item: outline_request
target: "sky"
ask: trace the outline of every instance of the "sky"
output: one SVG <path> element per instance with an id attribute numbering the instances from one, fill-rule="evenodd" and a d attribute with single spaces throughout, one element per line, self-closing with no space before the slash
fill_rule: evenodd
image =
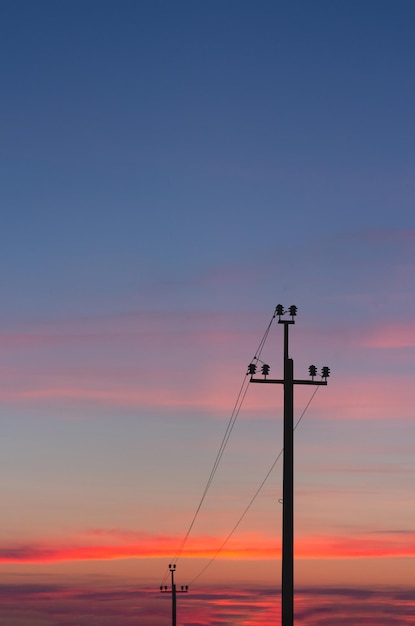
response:
<path id="1" fill-rule="evenodd" d="M 415 395 L 415 300 L 414 3 L 410 0 L 291 1 L 203 0 L 1 0 L 0 285 L 0 494 L 0 626 L 161 626 L 170 623 L 171 595 L 159 593 L 159 584 L 170 584 L 168 565 L 175 561 L 177 585 L 189 585 L 189 592 L 178 597 L 179 626 L 262 626 L 280 622 L 283 388 L 276 385 L 249 385 L 245 373 L 269 327 L 260 357 L 276 378 L 282 376 L 283 332 L 273 315 L 276 305 L 299 307 L 295 325 L 290 327 L 290 350 L 297 378 L 307 378 L 309 364 L 331 367 L 327 388 L 297 387 L 295 395 L 295 626 L 405 626 L 415 623 L 414 557 Z M 230 435 L 218 465 L 214 464 L 226 432 Z"/>

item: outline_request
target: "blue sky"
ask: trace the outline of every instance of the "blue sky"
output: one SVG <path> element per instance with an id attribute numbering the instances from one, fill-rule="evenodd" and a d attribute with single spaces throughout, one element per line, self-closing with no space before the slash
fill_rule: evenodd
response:
<path id="1" fill-rule="evenodd" d="M 391 9 L 390 3 L 352 2 L 342 6 L 329 2 L 289 4 L 234 2 L 217 3 L 45 2 L 35 4 L 4 3 L 3 125 L 2 158 L 5 183 L 3 191 L 6 221 L 2 248 L 6 258 L 6 311 L 19 312 L 24 306 L 41 310 L 45 295 L 53 288 L 63 308 L 75 312 L 103 306 L 115 297 L 127 307 L 133 295 L 155 284 L 172 284 L 169 304 L 179 306 L 177 299 L 200 301 L 202 293 L 182 282 L 198 282 L 208 271 L 226 267 L 256 270 L 242 289 L 256 296 L 267 293 L 270 276 L 258 294 L 257 274 L 266 271 L 278 280 L 292 281 L 292 262 L 305 249 L 313 258 L 317 275 L 333 262 L 333 238 L 375 230 L 405 230 L 411 220 L 413 194 L 411 133 L 413 104 L 412 73 L 411 3 L 399 2 Z M 354 250 L 345 263 L 366 252 L 346 241 Z M 357 282 L 356 267 L 339 268 Z M 144 304 L 152 309 L 151 294 Z"/>
<path id="2" fill-rule="evenodd" d="M 388 585 L 390 604 L 413 583 L 408 573 L 414 556 L 413 497 L 415 416 L 413 412 L 415 215 L 414 156 L 414 4 L 408 0 L 287 2 L 209 1 L 2 1 L 1 8 L 2 97 L 0 275 L 0 421 L 4 517 L 0 525 L 0 567 L 5 584 L 49 584 L 54 577 L 73 591 L 78 583 L 102 592 L 101 585 L 157 585 L 188 527 L 208 477 L 247 366 L 278 303 L 300 307 L 291 342 L 298 377 L 304 377 L 311 362 L 332 367 L 330 385 L 318 393 L 296 433 L 298 586 L 349 586 L 352 599 L 361 586 Z M 179 567 L 188 583 L 228 534 L 281 449 L 281 390 L 249 389 L 238 423 Z M 226 552 L 206 573 L 207 596 L 221 583 L 232 589 L 232 576 L 262 588 L 279 569 L 280 509 L 281 470 L 278 466 Z M 275 373 L 281 366 L 281 332 L 275 323 L 263 353 Z M 214 618 L 225 624 L 229 613 L 206 614 L 198 595 L 189 626 Z M 239 616 L 237 624 L 253 626 L 267 623 L 267 605 L 255 622 Z M 0 622 L 28 626 L 30 618 L 0 614 Z M 150 601 L 147 616 L 158 626 L 164 618 Z M 297 418 L 310 398 L 303 389 L 296 398 Z M 341 609 L 345 624 L 357 621 Z M 303 613 L 301 626 L 316 624 Z"/>

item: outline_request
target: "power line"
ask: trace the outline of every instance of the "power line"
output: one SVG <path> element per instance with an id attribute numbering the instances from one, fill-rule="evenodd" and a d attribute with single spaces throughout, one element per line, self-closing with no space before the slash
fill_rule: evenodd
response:
<path id="1" fill-rule="evenodd" d="M 247 392 L 249 384 L 246 374 L 244 374 L 243 382 L 240 388 L 224 435 L 211 471 L 205 486 L 200 500 L 187 531 L 175 556 L 171 561 L 174 565 L 177 562 L 183 551 L 189 537 L 206 496 L 211 485 L 223 455 L 241 408 Z M 251 362 L 252 363 L 259 360 L 273 321 L 277 315 L 275 311 L 267 327 Z M 163 585 L 170 570 L 166 570 L 162 582 Z"/>
<path id="2" fill-rule="evenodd" d="M 236 403 L 229 422 L 223 439 L 209 477 L 204 489 L 203 493 L 187 532 L 175 557 L 172 559 L 173 563 L 177 562 L 183 550 L 201 508 L 217 470 L 226 447 L 237 418 L 248 389 L 248 382 L 245 377 L 243 384 L 240 389 Z"/>
<path id="3" fill-rule="evenodd" d="M 282 448 L 273 463 L 262 482 L 260 484 L 257 490 L 235 525 L 214 555 L 198 574 L 194 577 L 190 583 L 191 586 L 208 568 L 222 551 L 225 546 L 237 529 L 259 494 L 278 461 L 281 457 L 284 449 Z M 320 387 L 316 387 L 308 402 L 296 423 L 293 430 L 295 431 L 315 396 L 319 388 Z"/>

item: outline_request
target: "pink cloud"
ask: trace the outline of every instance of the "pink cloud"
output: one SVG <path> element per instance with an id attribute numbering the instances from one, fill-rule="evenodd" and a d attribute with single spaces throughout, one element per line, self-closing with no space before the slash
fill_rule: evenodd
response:
<path id="1" fill-rule="evenodd" d="M 252 320 L 242 317 L 236 323 L 234 314 L 191 314 L 145 313 L 107 318 L 81 319 L 39 328 L 27 333 L 0 336 L 0 343 L 6 351 L 1 364 L 0 401 L 16 406 L 92 408 L 112 407 L 137 410 L 141 408 L 198 410 L 230 417 L 248 363 L 258 344 L 260 333 L 253 332 Z M 413 417 L 413 399 L 410 376 L 391 381 L 389 375 L 373 377 L 356 372 L 346 378 L 333 371 L 327 388 L 320 391 L 313 406 L 318 402 L 320 416 L 330 418 Z M 390 326 L 360 334 L 360 347 L 405 347 L 415 344 L 415 325 L 409 325 L 396 329 Z M 251 386 L 245 399 L 241 415 L 274 415 L 282 406 L 282 389 L 253 390 Z M 337 351 L 350 344 L 351 337 L 330 331 L 317 336 L 318 341 Z M 303 348 L 311 341 L 310 330 L 299 330 L 297 340 Z M 277 366 L 270 364 L 278 378 L 281 374 L 281 360 L 272 351 L 273 358 L 278 358 Z M 296 392 L 296 405 L 299 411 L 306 402 Z"/>
<path id="2" fill-rule="evenodd" d="M 373 376 L 366 375 L 361 377 L 342 377 L 342 381 L 337 381 L 333 376 L 329 381 L 329 385 L 324 391 L 324 395 L 319 391 L 319 416 L 331 419 L 380 419 L 413 418 L 415 413 L 413 406 L 413 392 L 410 375 L 402 376 L 396 379 L 386 375 Z"/>
<path id="3" fill-rule="evenodd" d="M 405 323 L 393 324 L 392 323 L 377 327 L 367 332 L 360 342 L 361 347 L 362 346 L 373 348 L 410 348 L 415 347 L 415 322 L 409 322 Z"/>
<path id="4" fill-rule="evenodd" d="M 237 376 L 220 371 L 195 375 L 194 371 L 186 374 L 159 367 L 157 374 L 138 370 L 134 370 L 93 368 L 70 372 L 36 371 L 31 375 L 5 372 L 0 389 L 0 400 L 11 405 L 22 406 L 87 407 L 115 407 L 138 410 L 142 408 L 168 410 L 180 409 L 203 411 L 228 418 L 234 406 L 244 374 Z M 413 393 L 410 376 L 402 376 L 392 382 L 389 376 L 343 377 L 339 380 L 332 376 L 327 387 L 320 389 L 309 410 L 316 411 L 318 406 L 318 416 L 329 419 L 414 418 L 413 403 Z M 242 407 L 241 417 L 269 416 L 273 418 L 282 411 L 282 386 L 262 387 L 250 385 Z M 296 416 L 310 399 L 312 390 L 296 390 Z"/>

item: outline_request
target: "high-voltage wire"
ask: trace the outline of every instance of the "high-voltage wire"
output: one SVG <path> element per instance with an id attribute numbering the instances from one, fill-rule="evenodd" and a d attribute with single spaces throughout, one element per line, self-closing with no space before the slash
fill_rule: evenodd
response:
<path id="1" fill-rule="evenodd" d="M 205 486 L 200 500 L 187 531 L 176 554 L 171 560 L 172 565 L 177 562 L 183 551 L 189 537 L 206 496 L 211 485 L 223 455 L 247 392 L 249 384 L 246 374 L 244 374 L 244 378 L 238 393 L 228 424 L 208 479 Z M 269 333 L 272 323 L 276 316 L 276 312 L 274 312 L 256 351 L 251 363 L 259 360 L 262 351 Z M 169 572 L 167 568 L 162 581 L 163 585 Z"/>
<path id="2" fill-rule="evenodd" d="M 225 546 L 237 529 L 257 497 L 262 489 L 265 483 L 269 477 L 278 461 L 281 457 L 283 453 L 283 448 L 282 448 L 273 463 L 262 482 L 260 484 L 255 493 L 246 507 L 238 520 L 226 538 L 213 556 L 197 575 L 192 580 L 189 585 L 191 585 L 202 576 L 202 575 L 214 561 L 221 552 Z M 295 431 L 316 394 L 319 388 L 320 387 L 316 387 L 308 402 L 296 423 L 293 430 Z"/>

